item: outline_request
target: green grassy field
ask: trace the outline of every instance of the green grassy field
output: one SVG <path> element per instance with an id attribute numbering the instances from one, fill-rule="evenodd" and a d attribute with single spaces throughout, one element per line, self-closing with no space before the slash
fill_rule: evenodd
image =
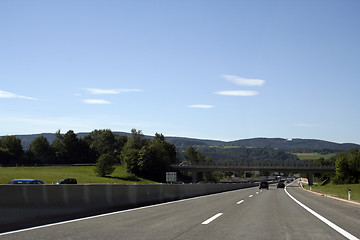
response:
<path id="1" fill-rule="evenodd" d="M 116 166 L 116 170 L 110 176 L 104 177 L 97 177 L 94 171 L 95 166 L 70 166 L 66 167 L 0 167 L 0 184 L 5 184 L 13 179 L 26 178 L 42 180 L 47 184 L 54 184 L 58 181 L 64 178 L 76 178 L 79 184 L 151 184 L 156 182 L 136 177 L 127 173 L 125 167 L 120 166 Z"/>
<path id="2" fill-rule="evenodd" d="M 354 184 L 336 185 L 332 183 L 330 183 L 324 186 L 312 186 L 312 191 L 314 191 L 338 197 L 345 199 L 348 199 L 348 189 L 351 189 L 351 200 L 358 201 L 360 202 L 360 184 Z M 309 189 L 309 186 L 305 185 L 303 186 L 307 189 Z"/>
<path id="3" fill-rule="evenodd" d="M 326 154 L 322 154 L 314 152 L 315 153 L 293 153 L 301 160 L 314 160 L 322 158 L 326 159 L 330 159 L 332 157 L 336 155 L 336 153 Z"/>

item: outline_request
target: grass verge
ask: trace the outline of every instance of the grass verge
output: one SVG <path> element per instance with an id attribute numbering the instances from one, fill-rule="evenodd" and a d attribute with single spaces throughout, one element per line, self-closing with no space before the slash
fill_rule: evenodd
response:
<path id="1" fill-rule="evenodd" d="M 109 176 L 103 177 L 99 177 L 95 174 L 94 170 L 95 166 L 69 166 L 65 167 L 0 167 L 0 184 L 5 184 L 14 179 L 26 178 L 42 180 L 47 184 L 54 184 L 58 181 L 64 178 L 76 178 L 79 184 L 150 184 L 157 183 L 152 181 L 136 177 L 136 176 L 127 173 L 126 168 L 122 166 L 117 166 L 114 172 Z"/>
<path id="2" fill-rule="evenodd" d="M 334 196 L 345 199 L 348 199 L 348 191 L 350 188 L 351 192 L 351 200 L 357 201 L 360 202 L 360 184 L 352 184 L 336 185 L 332 183 L 323 186 L 317 185 L 312 186 L 312 191 Z M 310 189 L 308 185 L 304 185 L 304 188 L 309 189 Z"/>

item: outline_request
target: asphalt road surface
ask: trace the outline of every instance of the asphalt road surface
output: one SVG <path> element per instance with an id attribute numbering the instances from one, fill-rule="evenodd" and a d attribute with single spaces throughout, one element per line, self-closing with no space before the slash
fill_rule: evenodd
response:
<path id="1" fill-rule="evenodd" d="M 289 186 L 285 189 L 276 189 L 276 185 L 271 185 L 269 190 L 260 190 L 256 188 L 251 188 L 163 204 L 117 212 L 83 219 L 48 225 L 40 227 L 0 234 L 0 239 L 52 239 L 147 239 L 176 239 L 180 240 L 199 239 L 296 239 L 360 239 L 360 206 L 346 203 L 310 193 L 300 189 L 294 185 Z M 308 212 L 312 210 L 317 213 Z M 305 205 L 305 208 L 298 203 Z"/>

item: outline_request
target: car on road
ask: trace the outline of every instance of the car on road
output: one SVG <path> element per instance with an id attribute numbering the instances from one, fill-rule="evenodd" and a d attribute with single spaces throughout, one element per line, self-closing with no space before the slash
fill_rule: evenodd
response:
<path id="1" fill-rule="evenodd" d="M 262 181 L 261 183 L 260 181 L 259 188 L 259 189 L 263 189 L 264 188 L 269 189 L 269 185 L 267 181 Z"/>
<path id="2" fill-rule="evenodd" d="M 63 184 L 77 184 L 77 180 L 73 178 L 66 178 L 61 180 L 55 183 L 58 185 Z"/>
<path id="3" fill-rule="evenodd" d="M 176 181 L 174 182 L 172 183 L 174 184 L 186 184 L 182 181 Z"/>
<path id="4" fill-rule="evenodd" d="M 13 179 L 15 180 L 11 180 L 11 181 L 7 183 L 10 184 L 44 184 L 44 182 L 40 180 L 32 179 Z"/>
<path id="5" fill-rule="evenodd" d="M 285 188 L 285 186 L 284 182 L 280 182 L 277 184 L 277 188 Z"/>

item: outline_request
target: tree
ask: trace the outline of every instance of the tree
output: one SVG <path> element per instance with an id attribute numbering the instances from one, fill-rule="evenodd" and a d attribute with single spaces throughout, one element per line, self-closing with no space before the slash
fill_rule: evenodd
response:
<path id="1" fill-rule="evenodd" d="M 20 163 L 24 155 L 24 151 L 22 146 L 21 144 L 21 140 L 15 136 L 3 136 L 0 140 L 0 146 L 3 150 L 1 151 L 3 152 L 2 156 L 6 156 L 7 158 L 8 159 L 3 159 L 2 162 L 7 163 Z"/>
<path id="2" fill-rule="evenodd" d="M 9 160 L 13 158 L 13 155 L 10 154 L 9 149 L 7 149 L 0 147 L 0 164 L 5 164 L 10 163 Z"/>
<path id="3" fill-rule="evenodd" d="M 145 138 L 141 130 L 137 131 L 136 129 L 132 129 L 131 131 L 131 135 L 129 136 L 127 141 L 124 147 L 129 148 L 139 149 L 140 150 L 144 145 L 148 144 L 148 139 Z"/>
<path id="4" fill-rule="evenodd" d="M 55 140 L 52 142 L 51 147 L 55 155 L 55 162 L 58 163 L 65 163 L 66 161 L 66 152 L 65 148 L 66 148 L 64 141 L 64 137 L 63 136 L 60 132 L 60 130 L 58 130 L 55 134 Z"/>
<path id="5" fill-rule="evenodd" d="M 134 129 L 132 129 L 132 132 L 127 141 L 122 151 L 121 156 L 122 161 L 126 166 L 128 172 L 136 175 L 137 176 L 161 182 L 165 180 L 165 174 L 167 170 L 169 170 L 171 164 L 177 162 L 176 149 L 174 145 L 170 143 L 165 141 L 165 137 L 161 134 L 156 133 L 154 137 L 151 141 L 145 139 L 141 132 Z"/>
<path id="6" fill-rule="evenodd" d="M 97 161 L 95 167 L 95 171 L 98 176 L 103 177 L 107 175 L 109 175 L 113 173 L 115 169 L 114 165 L 115 159 L 111 154 L 104 154 L 100 156 L 100 157 Z"/>
<path id="7" fill-rule="evenodd" d="M 335 182 L 341 184 L 355 184 L 359 183 L 360 177 L 360 149 L 356 148 L 352 148 L 345 152 L 339 153 L 336 158 L 335 165 L 336 169 L 336 173 Z"/>
<path id="8" fill-rule="evenodd" d="M 211 157 L 209 156 L 205 157 L 204 154 L 203 156 L 199 150 L 195 150 L 192 146 L 189 146 L 185 151 L 184 155 L 186 161 L 190 161 L 192 164 L 205 163 L 212 163 L 213 161 Z M 215 175 L 211 172 L 206 172 L 202 174 L 202 177 L 204 181 L 216 181 L 216 179 Z"/>
<path id="9" fill-rule="evenodd" d="M 127 172 L 138 176 L 140 175 L 139 165 L 138 162 L 140 149 L 130 148 L 126 148 L 125 146 L 121 154 L 121 158 L 122 164 L 126 166 Z"/>
<path id="10" fill-rule="evenodd" d="M 48 141 L 45 137 L 41 136 L 36 138 L 35 139 L 31 144 L 30 144 L 28 152 L 32 156 L 35 163 L 40 163 L 44 164 L 49 163 L 54 163 L 54 153 L 52 150 Z"/>
<path id="11" fill-rule="evenodd" d="M 198 163 L 198 155 L 196 150 L 191 146 L 190 146 L 185 150 L 184 157 L 185 155 L 185 160 L 190 162 L 193 163 Z"/>
<path id="12" fill-rule="evenodd" d="M 96 161 L 95 154 L 91 150 L 88 144 L 82 139 L 78 139 L 76 134 L 70 129 L 63 137 L 60 133 L 60 131 L 56 132 L 56 138 L 52 144 L 53 151 L 55 152 L 56 160 L 57 163 L 66 163 L 70 164 L 79 163 L 92 163 Z"/>
<path id="13" fill-rule="evenodd" d="M 121 153 L 121 161 L 126 167 L 128 172 L 133 174 L 138 175 L 140 174 L 139 167 L 139 153 L 142 148 L 147 145 L 148 145 L 148 140 L 144 138 L 144 136 L 141 131 L 141 130 L 137 131 L 136 129 L 132 129 L 131 131 L 131 135 L 129 136 L 127 141 Z"/>
<path id="14" fill-rule="evenodd" d="M 117 134 L 114 134 L 111 130 L 107 129 L 105 130 L 95 130 L 85 137 L 84 140 L 90 147 L 92 150 L 96 152 L 97 156 L 98 157 L 104 154 L 113 154 L 115 158 L 120 158 L 120 155 L 123 148 L 127 140 L 127 136 L 121 136 Z"/>
<path id="15" fill-rule="evenodd" d="M 165 137 L 161 134 L 156 133 L 155 137 L 152 140 L 149 145 L 145 145 L 140 151 L 138 157 L 138 162 L 139 176 L 156 181 L 163 182 L 165 179 L 166 171 L 170 170 L 170 165 L 177 162 L 176 150 L 174 145 L 170 143 L 165 141 Z"/>
<path id="16" fill-rule="evenodd" d="M 195 164 L 198 163 L 211 163 L 212 161 L 211 157 L 205 157 L 204 154 L 203 156 L 199 150 L 196 150 L 191 146 L 185 150 L 185 160 Z"/>

